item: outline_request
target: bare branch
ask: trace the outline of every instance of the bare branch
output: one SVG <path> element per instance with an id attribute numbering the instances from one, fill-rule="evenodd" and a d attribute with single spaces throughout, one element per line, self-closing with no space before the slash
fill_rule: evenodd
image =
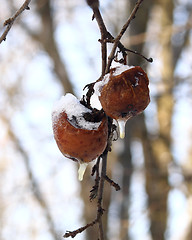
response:
<path id="1" fill-rule="evenodd" d="M 150 58 L 145 57 L 144 55 L 134 50 L 129 49 L 125 48 L 125 51 L 133 53 L 137 55 L 138 55 L 143 58 L 147 61 L 151 63 L 153 62 L 153 58 L 150 57 Z"/>
<path id="2" fill-rule="evenodd" d="M 90 192 L 91 192 L 90 196 L 90 200 L 97 198 L 97 216 L 95 220 L 85 226 L 73 231 L 67 231 L 64 236 L 64 238 L 72 237 L 73 238 L 79 233 L 96 224 L 98 224 L 99 228 L 99 240 L 105 240 L 105 234 L 103 230 L 102 216 L 104 211 L 103 206 L 104 183 L 106 181 L 112 186 L 116 189 L 116 191 L 120 190 L 120 186 L 112 180 L 106 175 L 107 165 L 107 159 L 108 153 L 111 149 L 112 139 L 114 128 L 112 122 L 114 121 L 108 117 L 108 143 L 106 148 L 102 155 L 100 156 L 96 164 L 92 170 L 92 177 L 96 172 L 95 184 Z M 138 9 L 143 0 L 139 0 L 136 4 L 130 16 L 125 24 L 122 28 L 119 34 L 116 39 L 108 32 L 103 20 L 101 14 L 99 10 L 99 0 L 87 0 L 87 4 L 92 8 L 94 14 L 93 19 L 95 18 L 98 24 L 100 31 L 101 35 L 100 44 L 101 42 L 102 64 L 102 71 L 101 76 L 98 81 L 109 71 L 111 64 L 115 57 L 115 53 L 118 46 L 123 55 L 124 61 L 126 61 L 126 52 L 128 51 L 139 55 L 143 57 L 148 61 L 152 61 L 152 59 L 148 59 L 143 56 L 137 52 L 127 49 L 121 44 L 120 40 L 123 35 L 127 29 L 131 21 L 133 20 Z M 84 86 L 88 88 L 88 92 L 85 99 L 85 95 L 83 100 L 86 100 L 90 105 L 90 99 L 92 95 L 94 83 Z M 113 43 L 113 47 L 107 63 L 107 43 L 109 42 Z M 102 165 L 101 174 L 99 174 L 99 168 L 100 158 L 102 159 Z"/>
<path id="3" fill-rule="evenodd" d="M 108 63 L 106 69 L 106 73 L 108 73 L 112 62 L 114 58 L 116 50 L 118 46 L 120 40 L 123 35 L 127 29 L 132 20 L 134 19 L 137 12 L 140 6 L 143 1 L 144 0 L 139 0 L 136 4 L 132 12 L 127 21 L 121 30 L 119 34 L 116 38 L 114 42 L 114 44 L 110 54 L 108 58 Z"/>
<path id="4" fill-rule="evenodd" d="M 102 206 L 103 194 L 105 178 L 106 175 L 107 163 L 108 150 L 105 152 L 104 153 L 102 157 L 102 167 L 100 183 L 99 187 L 99 191 L 97 207 L 98 208 L 97 217 L 99 226 L 99 230 L 100 240 L 104 240 L 104 236 L 102 220 L 101 216 L 103 215 L 104 208 L 103 210 Z"/>
<path id="5" fill-rule="evenodd" d="M 66 238 L 71 237 L 73 238 L 78 234 L 84 231 L 88 228 L 93 226 L 96 224 L 100 225 L 99 226 L 99 230 L 100 240 L 104 240 L 104 235 L 102 221 L 102 217 L 104 210 L 102 207 L 103 194 L 105 178 L 106 174 L 107 160 L 108 150 L 108 146 L 105 151 L 102 155 L 102 164 L 101 177 L 98 176 L 98 165 L 100 161 L 100 157 L 95 166 L 93 169 L 92 174 L 93 172 L 93 175 L 96 170 L 96 174 L 100 181 L 99 182 L 98 196 L 97 203 L 97 216 L 95 220 L 90 223 L 89 223 L 84 226 L 77 229 L 73 231 L 66 231 L 66 232 L 63 237 Z"/>
<path id="6" fill-rule="evenodd" d="M 65 238 L 72 237 L 73 238 L 78 234 L 84 231 L 88 228 L 96 224 L 97 223 L 97 219 L 92 222 L 86 225 L 85 226 L 73 231 L 67 231 L 63 237 Z"/>
<path id="7" fill-rule="evenodd" d="M 4 22 L 4 26 L 6 26 L 6 27 L 3 33 L 0 38 L 0 43 L 1 45 L 2 41 L 5 41 L 8 33 L 10 30 L 13 24 L 19 15 L 25 10 L 30 10 L 29 6 L 29 2 L 30 4 L 31 0 L 26 0 L 23 4 L 19 9 L 20 10 L 17 10 L 15 14 Z"/>
<path id="8" fill-rule="evenodd" d="M 99 9 L 99 1 L 97 0 L 87 0 L 87 4 L 92 8 L 93 12 L 93 19 L 95 18 L 98 24 L 100 30 L 101 36 L 100 42 L 101 44 L 102 63 L 102 72 L 101 76 L 104 76 L 106 68 L 107 62 L 107 44 L 106 40 L 108 33 L 108 32 L 105 25 Z"/>
<path id="9" fill-rule="evenodd" d="M 100 7 L 99 6 L 99 0 L 86 0 L 87 3 L 92 9 Z"/>
<path id="10" fill-rule="evenodd" d="M 92 201 L 95 197 L 96 199 L 98 192 L 100 179 L 99 172 L 100 156 L 97 160 L 97 163 L 93 166 L 91 175 L 94 176 L 92 175 L 96 174 L 95 180 L 95 184 L 92 188 L 90 192 L 90 201 Z"/>
<path id="11" fill-rule="evenodd" d="M 114 187 L 116 191 L 119 191 L 121 189 L 120 186 L 111 179 L 110 179 L 106 174 L 105 179 L 110 185 Z"/>

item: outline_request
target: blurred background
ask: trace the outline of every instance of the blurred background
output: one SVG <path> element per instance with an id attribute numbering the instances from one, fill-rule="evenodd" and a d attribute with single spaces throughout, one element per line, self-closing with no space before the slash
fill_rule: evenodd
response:
<path id="1" fill-rule="evenodd" d="M 96 201 L 89 202 L 89 193 L 95 181 L 90 175 L 91 165 L 82 184 L 77 179 L 77 164 L 66 158 L 60 153 L 53 138 L 51 118 L 52 105 L 66 92 L 72 92 L 78 97 L 82 97 L 84 85 L 96 80 L 101 74 L 100 35 L 96 22 L 91 20 L 92 12 L 83 0 L 33 0 L 30 5 L 30 11 L 25 11 L 15 23 L 7 36 L 7 40 L 0 45 L 0 236 L 0 240 L 31 240 L 52 240 L 61 239 L 66 230 L 74 230 L 93 220 L 96 215 Z M 128 121 L 125 139 L 113 142 L 113 150 L 108 159 L 108 175 L 121 186 L 121 191 L 117 192 L 106 183 L 105 188 L 104 203 L 105 213 L 103 217 L 106 239 L 115 240 L 192 240 L 192 120 L 192 2 L 188 0 L 144 0 L 122 41 L 126 47 L 140 52 L 155 60 L 152 64 L 132 53 L 128 54 L 129 65 L 139 65 L 147 71 L 150 82 L 151 103 L 144 113 Z M 101 0 L 101 11 L 108 29 L 115 37 L 127 19 L 136 2 L 135 0 Z M 23 4 L 24 0 L 0 0 L 0 32 L 4 32 L 3 23 Z M 98 240 L 98 228 L 95 226 L 76 236 L 75 240 Z"/>

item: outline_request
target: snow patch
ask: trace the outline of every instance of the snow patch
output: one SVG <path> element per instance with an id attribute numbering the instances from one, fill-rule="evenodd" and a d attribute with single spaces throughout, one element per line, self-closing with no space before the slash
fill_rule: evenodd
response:
<path id="1" fill-rule="evenodd" d="M 69 93 L 65 94 L 67 95 L 61 97 L 61 99 L 54 104 L 52 112 L 52 120 L 53 124 L 57 122 L 60 114 L 64 112 L 67 114 L 68 119 L 73 126 L 77 128 L 76 124 L 74 124 L 77 123 L 79 128 L 89 130 L 97 130 L 99 127 L 101 123 L 102 122 L 90 122 L 85 120 L 83 116 L 86 113 L 91 113 L 91 110 L 87 108 L 83 105 L 80 102 L 75 96 Z M 74 122 L 74 118 L 75 120 L 75 122 Z"/>
<path id="2" fill-rule="evenodd" d="M 101 92 L 102 89 L 104 85 L 105 85 L 109 82 L 110 78 L 110 74 L 111 75 L 109 72 L 108 74 L 106 74 L 102 80 L 95 83 L 94 87 L 94 91 L 97 96 L 100 96 Z"/>
<path id="3" fill-rule="evenodd" d="M 115 71 L 113 73 L 114 76 L 118 76 L 119 75 L 123 72 L 128 70 L 132 68 L 134 68 L 134 66 L 123 65 L 119 65 L 121 66 L 116 67 Z"/>
<path id="4" fill-rule="evenodd" d="M 111 73 L 111 72 L 105 75 L 103 79 L 100 81 L 96 82 L 94 86 L 94 90 L 96 95 L 99 96 L 101 95 L 101 91 L 104 85 L 105 85 L 109 82 L 111 74 L 114 75 L 112 76 L 117 76 L 121 74 L 123 72 L 128 70 L 132 68 L 134 68 L 134 66 L 122 65 L 115 67 L 113 72 Z"/>

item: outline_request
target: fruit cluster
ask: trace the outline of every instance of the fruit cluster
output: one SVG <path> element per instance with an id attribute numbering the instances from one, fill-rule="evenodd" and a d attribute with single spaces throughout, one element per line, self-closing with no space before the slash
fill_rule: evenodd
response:
<path id="1" fill-rule="evenodd" d="M 109 117 L 118 121 L 120 128 L 120 136 L 124 138 L 124 132 L 123 128 L 127 120 L 140 113 L 146 108 L 150 101 L 148 85 L 149 81 L 147 75 L 140 66 L 130 67 L 126 65 L 122 65 L 111 69 L 109 73 L 105 75 L 103 79 L 95 84 L 94 89 L 99 98 L 100 102 L 105 114 L 101 111 L 95 109 L 91 109 L 82 104 L 76 97 L 71 94 L 67 94 L 61 98 L 61 100 L 55 105 L 52 113 L 53 131 L 56 142 L 61 152 L 67 157 L 79 162 L 80 164 L 79 179 L 82 180 L 87 163 L 95 159 L 103 153 L 107 145 L 108 137 L 108 117 Z"/>

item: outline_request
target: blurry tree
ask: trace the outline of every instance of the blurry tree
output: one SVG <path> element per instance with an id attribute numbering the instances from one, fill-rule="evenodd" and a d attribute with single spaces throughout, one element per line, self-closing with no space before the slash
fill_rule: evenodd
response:
<path id="1" fill-rule="evenodd" d="M 1 146 L 0 159 L 0 184 L 1 188 L 0 209 L 0 238 L 5 240 L 10 238 L 21 239 L 60 239 L 68 225 L 64 216 L 72 201 L 65 202 L 63 198 L 67 195 L 67 184 L 60 176 L 64 170 L 61 166 L 63 159 L 55 164 L 56 159 L 61 159 L 60 155 L 54 154 L 48 155 L 52 150 L 53 142 L 51 128 L 44 128 L 45 122 L 49 121 L 44 110 L 45 107 L 50 115 L 50 106 L 57 97 L 66 92 L 71 92 L 79 94 L 81 83 L 73 79 L 77 76 L 82 79 L 86 76 L 84 84 L 95 81 L 99 77 L 100 65 L 100 58 L 92 46 L 98 43 L 99 36 L 95 21 L 91 22 L 91 12 L 83 1 L 38 0 L 30 2 L 30 11 L 24 11 L 18 20 L 12 27 L 5 42 L 0 45 L 1 92 L 0 97 L 0 124 L 1 128 L 0 141 Z M 104 229 L 110 240 L 145 239 L 161 240 L 166 239 L 178 239 L 187 240 L 192 239 L 192 219 L 190 213 L 188 218 L 180 220 L 179 215 L 179 227 L 175 224 L 175 220 L 171 213 L 172 206 L 177 199 L 169 198 L 176 188 L 187 202 L 185 211 L 192 211 L 192 194 L 191 185 L 192 176 L 191 145 L 191 134 L 192 124 L 189 120 L 192 113 L 190 106 L 192 102 L 191 96 L 192 60 L 190 52 L 192 51 L 192 5 L 190 0 L 166 0 L 160 1 L 144 0 L 135 19 L 130 25 L 128 33 L 123 39 L 123 43 L 127 47 L 154 58 L 154 62 L 150 65 L 137 55 L 129 52 L 128 59 L 129 65 L 140 65 L 148 70 L 148 74 L 151 82 L 151 104 L 144 114 L 130 120 L 127 124 L 125 140 L 114 144 L 113 152 L 108 161 L 109 176 L 115 176 L 123 189 L 115 194 L 109 185 L 105 186 L 104 206 L 106 210 L 104 214 Z M 144 233 L 139 234 L 140 230 L 138 225 L 134 231 L 133 214 L 131 210 L 133 194 L 132 189 L 137 191 L 137 186 L 133 179 L 138 170 L 133 159 L 138 161 L 134 144 L 136 141 L 142 149 L 143 164 L 140 168 L 142 174 L 147 197 L 145 208 L 145 213 L 140 212 L 134 222 L 138 223 L 144 214 L 148 217 L 142 222 L 147 226 L 146 221 L 150 222 L 150 228 L 145 228 Z M 135 1 L 120 0 L 106 1 L 101 1 L 101 8 L 106 24 L 115 36 L 118 32 L 134 5 Z M 81 186 L 81 197 L 84 203 L 84 210 L 83 217 L 85 222 L 90 222 L 95 218 L 96 210 L 95 202 L 89 202 L 89 192 L 93 184 L 89 170 Z M 2 24 L 8 18 L 20 7 L 24 1 L 2 0 L 0 11 L 0 20 Z M 29 70 L 30 64 L 38 67 L 42 60 L 46 62 L 46 70 L 50 74 L 43 76 L 33 75 L 33 84 L 30 83 L 30 74 L 35 74 L 35 69 Z M 97 227 L 88 228 L 85 239 L 97 240 Z M 40 177 L 36 171 L 41 167 L 40 160 L 44 166 L 44 176 Z M 79 45 L 70 47 L 67 37 Z M 80 58 L 84 63 L 75 73 Z M 73 30 L 78 32 L 75 36 L 68 36 Z M 42 235 L 42 228 L 46 230 L 48 235 Z M 88 67 L 90 71 L 89 78 L 85 73 Z M 45 84 L 37 87 L 41 79 Z M 90 37 L 92 33 L 95 37 L 94 43 Z M 110 220 L 116 210 L 114 221 Z M 42 105 L 39 111 L 32 110 Z M 174 133 L 174 129 L 180 129 L 179 133 Z M 190 135 L 181 135 L 188 131 Z M 75 209 L 73 218 L 77 218 Z M 76 239 L 81 239 L 81 235 L 77 235 Z M 70 48 L 70 55 L 65 51 Z M 79 191 L 73 198 L 78 198 Z M 64 26 L 70 26 L 70 31 Z M 144 199 L 137 199 L 138 203 Z M 173 209 L 177 213 L 177 206 Z M 25 220 L 18 221 L 18 217 Z M 141 180 L 137 177 L 136 182 Z M 84 50 L 84 54 L 79 46 Z M 16 210 L 20 211 L 19 215 Z"/>

